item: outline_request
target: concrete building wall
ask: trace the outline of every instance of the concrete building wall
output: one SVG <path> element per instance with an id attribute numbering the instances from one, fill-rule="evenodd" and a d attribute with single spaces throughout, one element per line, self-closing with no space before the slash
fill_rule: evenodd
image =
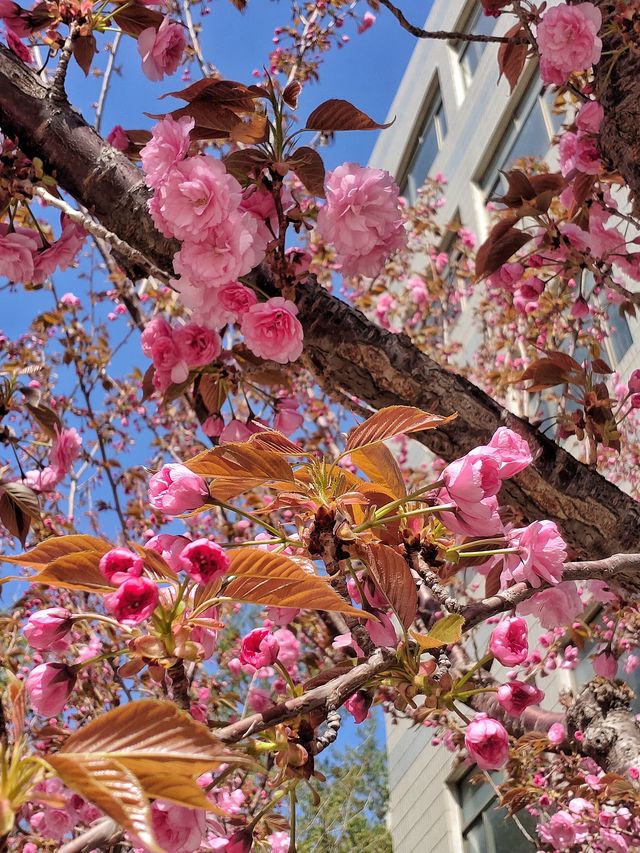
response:
<path id="1" fill-rule="evenodd" d="M 442 99 L 447 133 L 440 134 L 439 147 L 428 174 L 442 173 L 447 179 L 446 202 L 439 215 L 443 226 L 456 218 L 484 241 L 491 218 L 485 206 L 487 191 L 481 187 L 481 177 L 516 123 L 527 118 L 522 106 L 533 102 L 541 88 L 533 62 L 526 70 L 512 95 L 505 79 L 498 81 L 497 45 L 491 43 L 484 48 L 471 77 L 465 72 L 457 47 L 448 41 L 418 41 L 388 116 L 396 123 L 380 134 L 369 165 L 391 171 L 403 188 L 418 136 L 438 97 Z M 390 788 L 390 823 L 395 853 L 493 853 L 495 841 L 463 841 L 464 822 L 458 787 L 465 770 L 453 766 L 451 754 L 442 746 L 431 747 L 432 729 L 414 728 L 403 723 L 386 725 Z M 465 28 L 478 5 L 472 0 L 435 0 L 424 28 L 431 30 L 455 31 Z M 470 298 L 453 334 L 464 344 L 460 359 L 470 359 L 480 339 L 474 324 L 474 297 Z M 544 708 L 558 708 L 559 691 L 574 686 L 572 673 L 560 669 L 539 683 L 546 694 Z M 633 343 L 616 367 L 626 376 L 640 361 L 640 326 L 636 320 L 628 321 Z M 516 831 L 509 843 L 510 853 L 535 849 Z M 481 22 L 486 27 L 493 23 L 495 34 L 503 34 L 511 24 L 505 15 L 502 19 Z M 536 153 L 554 159 L 554 152 L 544 147 Z M 554 121 L 543 103 L 541 109 L 547 123 Z M 549 139 L 557 129 L 549 127 Z"/>

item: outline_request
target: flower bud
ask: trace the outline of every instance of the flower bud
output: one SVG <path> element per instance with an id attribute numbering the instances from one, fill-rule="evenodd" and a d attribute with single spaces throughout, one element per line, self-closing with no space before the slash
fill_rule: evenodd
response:
<path id="1" fill-rule="evenodd" d="M 125 548 L 115 548 L 106 553 L 101 559 L 99 565 L 100 571 L 109 582 L 116 585 L 120 585 L 132 577 L 140 577 L 143 570 L 143 562 L 140 556 Z"/>
<path id="2" fill-rule="evenodd" d="M 76 674 L 72 668 L 62 663 L 45 663 L 37 666 L 28 674 L 26 681 L 26 689 L 31 706 L 36 713 L 46 717 L 57 716 L 63 709 L 76 683 Z"/>
<path id="3" fill-rule="evenodd" d="M 57 644 L 61 643 L 70 631 L 73 624 L 70 611 L 59 606 L 38 611 L 31 615 L 24 629 L 24 635 L 32 648 L 42 651 L 50 649 Z"/>

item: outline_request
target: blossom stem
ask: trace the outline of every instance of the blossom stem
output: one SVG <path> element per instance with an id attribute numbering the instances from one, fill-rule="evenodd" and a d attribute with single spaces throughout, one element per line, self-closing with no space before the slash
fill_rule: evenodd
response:
<path id="1" fill-rule="evenodd" d="M 456 509 L 455 504 L 440 504 L 438 505 L 430 506 L 417 510 L 409 511 L 405 513 L 395 515 L 381 518 L 374 516 L 374 518 L 357 526 L 353 531 L 359 533 L 379 525 L 401 520 L 408 517 L 443 511 L 451 511 Z"/>
<path id="2" fill-rule="evenodd" d="M 518 553 L 519 549 L 514 547 L 512 548 L 505 548 L 492 550 L 482 551 L 467 551 L 463 552 L 462 556 L 467 557 L 480 557 L 497 555 L 514 553 Z"/>
<path id="3" fill-rule="evenodd" d="M 263 527 L 281 540 L 283 538 L 279 531 L 273 526 L 257 518 L 252 514 L 218 499 L 214 499 L 215 505 L 248 519 L 253 523 Z"/>
<path id="4" fill-rule="evenodd" d="M 274 664 L 274 668 L 280 673 L 287 683 L 293 697 L 295 697 L 296 693 L 296 686 L 291 677 L 289 673 L 281 662 L 276 660 Z"/>
<path id="5" fill-rule="evenodd" d="M 118 650 L 102 654 L 81 662 L 75 665 L 78 670 L 82 669 L 94 664 L 114 658 L 127 653 L 126 651 L 120 649 Z"/>
<path id="6" fill-rule="evenodd" d="M 99 621 L 121 630 L 130 632 L 131 629 L 116 620 L 98 613 L 88 612 L 90 613 L 82 613 L 72 614 L 72 621 L 79 621 L 85 620 L 89 621 Z"/>

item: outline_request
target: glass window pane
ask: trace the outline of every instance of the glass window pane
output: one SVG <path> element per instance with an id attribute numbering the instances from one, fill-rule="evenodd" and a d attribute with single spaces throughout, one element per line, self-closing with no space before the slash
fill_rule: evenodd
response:
<path id="1" fill-rule="evenodd" d="M 464 853 L 487 853 L 485 833 L 482 818 L 479 818 L 465 834 L 464 839 Z"/>
<path id="2" fill-rule="evenodd" d="M 418 142 L 418 147 L 413 157 L 409 170 L 409 176 L 413 184 L 416 191 L 422 186 L 434 161 L 439 149 L 437 133 L 434 118 L 424 130 Z"/>
<path id="3" fill-rule="evenodd" d="M 621 361 L 633 343 L 633 339 L 626 316 L 622 315 L 617 311 L 609 309 L 609 318 L 611 329 L 611 335 L 609 338 L 609 344 L 613 354 L 617 362 Z"/>
<path id="4" fill-rule="evenodd" d="M 464 71 L 465 85 L 469 85 L 488 44 L 477 42 L 458 42 L 456 46 L 459 54 L 459 60 Z M 464 32 L 482 35 L 492 35 L 495 25 L 495 18 L 484 14 L 479 3 L 464 28 Z"/>
<path id="5" fill-rule="evenodd" d="M 493 804 L 484 812 L 485 826 L 488 836 L 487 850 L 494 850 L 498 853 L 505 851 L 512 853 L 528 853 L 536 850 L 536 845 L 532 845 L 523 834 L 514 820 L 508 816 L 507 810 L 503 808 L 497 809 Z M 525 812 L 518 812 L 518 818 L 526 830 L 535 839 L 535 821 Z"/>
<path id="6" fill-rule="evenodd" d="M 495 799 L 495 794 L 491 786 L 485 783 L 473 783 L 469 781 L 465 781 L 459 785 L 459 800 L 462 811 L 463 822 L 465 825 L 476 818 L 491 801 Z"/>

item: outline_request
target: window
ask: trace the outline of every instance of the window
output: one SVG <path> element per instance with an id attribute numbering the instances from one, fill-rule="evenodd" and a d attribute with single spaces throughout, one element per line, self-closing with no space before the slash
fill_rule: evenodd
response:
<path id="1" fill-rule="evenodd" d="M 430 102 L 424 122 L 415 142 L 402 188 L 402 192 L 409 203 L 415 203 L 418 191 L 423 186 L 447 132 L 446 118 L 442 101 L 438 85 L 436 91 Z"/>
<path id="2" fill-rule="evenodd" d="M 471 782 L 471 776 L 477 771 L 473 770 L 458 784 L 458 795 L 462 819 L 464 853 L 528 853 L 537 849 L 537 845 L 529 841 L 514 819 L 508 816 L 507 808 L 496 808 L 497 795 L 491 785 L 481 782 L 477 783 Z M 525 831 L 535 839 L 535 820 L 525 811 L 521 811 L 517 817 Z M 491 774 L 498 782 L 500 774 Z"/>
<path id="3" fill-rule="evenodd" d="M 506 170 L 515 161 L 524 157 L 544 157 L 548 151 L 554 134 L 560 129 L 563 117 L 552 112 L 554 94 L 540 89 L 537 74 L 523 96 L 518 106 L 509 118 L 508 123 L 496 150 L 488 165 L 483 172 L 478 182 L 485 195 L 485 200 L 506 188 L 506 183 L 499 170 Z"/>
<path id="4" fill-rule="evenodd" d="M 595 301 L 605 310 L 607 321 L 607 326 L 610 332 L 605 341 L 605 345 L 613 362 L 613 368 L 622 360 L 633 343 L 633 337 L 626 316 L 620 313 L 615 304 L 609 304 L 605 292 L 601 290 Z M 585 295 L 590 294 L 594 285 L 594 278 L 592 273 L 587 271 L 583 278 L 583 288 Z"/>
<path id="5" fill-rule="evenodd" d="M 465 89 L 469 87 L 488 43 L 459 41 L 454 43 L 461 69 Z M 495 18 L 484 14 L 481 4 L 477 3 L 473 6 L 470 16 L 463 28 L 463 32 L 481 35 L 492 35 L 495 25 Z"/>

